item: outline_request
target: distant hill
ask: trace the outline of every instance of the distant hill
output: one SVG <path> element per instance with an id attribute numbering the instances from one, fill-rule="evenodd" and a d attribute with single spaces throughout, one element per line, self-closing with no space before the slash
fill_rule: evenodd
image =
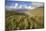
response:
<path id="1" fill-rule="evenodd" d="M 35 8 L 37 9 L 29 10 L 28 13 L 29 13 L 33 15 L 39 16 L 37 15 L 43 16 L 44 10 L 44 8 Z"/>

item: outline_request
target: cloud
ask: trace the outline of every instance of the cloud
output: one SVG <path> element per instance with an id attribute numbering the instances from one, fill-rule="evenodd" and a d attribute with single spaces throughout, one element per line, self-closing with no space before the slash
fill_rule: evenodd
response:
<path id="1" fill-rule="evenodd" d="M 24 3 L 20 1 L 21 2 L 16 3 L 18 2 L 11 3 L 13 2 L 7 2 L 6 5 L 7 3 L 6 8 L 12 9 L 19 8 L 25 7 L 26 9 L 28 4 L 29 7 L 30 6 L 32 6 L 28 8 L 33 9 L 39 7 L 43 7 L 43 3 L 41 2 L 30 2 L 32 3 L 28 2 Z M 9 5 L 11 6 L 8 6 Z"/>
<path id="2" fill-rule="evenodd" d="M 35 7 L 43 7 L 44 4 L 41 2 L 32 2 L 32 6 Z"/>

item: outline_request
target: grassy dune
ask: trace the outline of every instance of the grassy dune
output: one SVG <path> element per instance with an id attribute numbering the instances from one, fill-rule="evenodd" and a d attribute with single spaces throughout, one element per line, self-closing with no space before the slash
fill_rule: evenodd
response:
<path id="1" fill-rule="evenodd" d="M 5 19 L 6 19 L 6 22 L 5 23 L 6 23 L 6 26 L 5 27 L 6 27 L 6 31 L 8 31 L 8 30 L 25 30 L 25 29 L 40 29 L 40 28 L 44 28 L 44 15 L 43 15 L 43 8 L 37 8 L 38 9 L 30 10 L 30 11 L 28 11 L 28 13 L 17 13 L 15 11 L 6 11 L 5 13 L 6 13 L 6 18 Z M 32 14 L 33 16 L 30 15 L 30 16 L 28 14 L 29 13 Z M 30 16 L 32 16 L 30 17 Z"/>

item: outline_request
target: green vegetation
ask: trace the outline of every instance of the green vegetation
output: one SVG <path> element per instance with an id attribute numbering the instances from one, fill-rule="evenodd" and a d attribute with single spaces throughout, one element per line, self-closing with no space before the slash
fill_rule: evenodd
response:
<path id="1" fill-rule="evenodd" d="M 31 17 L 23 13 L 17 13 L 14 11 L 7 11 L 5 12 L 6 14 L 6 18 L 5 16 L 6 22 L 5 20 L 6 27 L 6 31 L 11 30 L 19 30 L 32 29 L 37 29 L 44 28 L 44 18 L 42 17 L 45 17 L 40 15 L 38 16 L 36 15 Z M 38 10 L 41 11 L 41 12 L 38 13 L 41 13 L 42 11 L 43 14 L 42 10 Z M 30 11 L 30 13 L 31 13 L 31 12 Z M 35 11 L 35 13 L 36 13 L 36 12 Z"/>

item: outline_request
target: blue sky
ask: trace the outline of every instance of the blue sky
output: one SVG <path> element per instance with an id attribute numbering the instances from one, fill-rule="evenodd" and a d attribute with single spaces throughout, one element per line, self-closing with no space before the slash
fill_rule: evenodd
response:
<path id="1" fill-rule="evenodd" d="M 13 6 L 17 3 L 20 5 L 24 5 L 31 6 L 33 4 L 31 2 L 19 1 L 12 1 L 6 0 L 5 5 L 7 6 Z M 12 5 L 12 4 L 13 4 L 14 5 Z"/>
<path id="2" fill-rule="evenodd" d="M 42 6 L 43 8 L 43 3 L 39 2 L 32 2 L 24 1 L 20 1 L 10 0 L 6 0 L 5 3 L 6 8 L 16 8 L 16 4 L 15 6 L 16 2 L 19 6 L 22 5 L 23 7 L 28 6 L 32 6 L 29 8 L 34 7 L 32 8 L 36 7 L 34 8 L 38 7 L 41 7 Z"/>
<path id="3" fill-rule="evenodd" d="M 31 1 L 29 0 L 7 0 L 10 1 Z"/>

